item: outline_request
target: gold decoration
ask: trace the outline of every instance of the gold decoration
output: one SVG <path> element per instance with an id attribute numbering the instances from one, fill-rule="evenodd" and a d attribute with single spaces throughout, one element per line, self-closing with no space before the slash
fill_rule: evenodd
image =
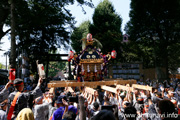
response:
<path id="1" fill-rule="evenodd" d="M 94 42 L 94 40 L 87 40 L 86 46 L 91 45 L 92 46 Z"/>
<path id="2" fill-rule="evenodd" d="M 93 52 L 91 51 L 89 51 L 89 54 L 93 54 Z"/>
<path id="3" fill-rule="evenodd" d="M 85 57 L 89 59 L 90 57 L 90 55 L 88 55 Z"/>
<path id="4" fill-rule="evenodd" d="M 104 62 L 103 58 L 99 59 L 81 59 L 80 61 L 81 65 L 83 63 L 93 63 L 102 64 Z"/>
<path id="5" fill-rule="evenodd" d="M 94 55 L 92 55 L 92 58 L 95 59 L 97 57 Z"/>

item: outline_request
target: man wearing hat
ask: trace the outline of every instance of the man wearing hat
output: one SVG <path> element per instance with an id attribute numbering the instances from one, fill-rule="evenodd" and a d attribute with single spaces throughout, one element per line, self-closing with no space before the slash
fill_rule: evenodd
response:
<path id="1" fill-rule="evenodd" d="M 43 82 L 42 78 L 39 78 L 38 84 L 37 84 L 36 88 L 32 91 L 25 93 L 22 92 L 24 88 L 24 84 L 22 79 L 17 78 L 17 79 L 14 80 L 14 83 L 15 91 L 10 94 L 8 98 L 8 106 L 6 111 L 7 115 L 7 120 L 11 119 L 14 120 L 17 116 L 18 113 L 24 108 L 30 107 L 31 102 L 30 104 L 28 101 L 29 99 L 33 97 L 33 99 L 34 99 L 42 95 L 42 92 L 40 88 L 42 82 Z"/>
<path id="2" fill-rule="evenodd" d="M 62 120 L 63 115 L 66 110 L 68 110 L 68 104 L 66 104 L 67 98 L 65 95 L 60 95 L 59 97 L 58 95 L 57 102 L 56 101 L 58 109 L 54 111 L 53 115 L 52 120 Z"/>

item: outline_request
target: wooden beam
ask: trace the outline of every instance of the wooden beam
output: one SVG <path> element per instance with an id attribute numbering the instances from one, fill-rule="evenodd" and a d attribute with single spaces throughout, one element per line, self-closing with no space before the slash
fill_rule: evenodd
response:
<path id="1" fill-rule="evenodd" d="M 89 87 L 85 87 L 85 90 L 86 92 L 92 94 L 93 96 L 96 91 L 95 89 Z"/>
<path id="2" fill-rule="evenodd" d="M 101 86 L 102 89 L 110 92 L 116 93 L 117 91 L 116 92 L 117 89 L 128 90 L 132 91 L 134 87 L 135 88 L 143 90 L 150 90 L 152 93 L 152 87 L 143 85 L 133 84 L 132 87 L 128 86 L 121 85 L 117 85 L 116 88 L 111 87 L 107 86 Z"/>
<path id="3" fill-rule="evenodd" d="M 76 82 L 76 80 L 67 80 L 65 81 L 51 81 L 48 83 L 59 83 L 72 82 Z"/>
<path id="4" fill-rule="evenodd" d="M 48 83 L 48 88 L 55 87 L 55 88 L 58 87 L 76 87 L 85 86 L 92 87 L 102 85 L 110 85 L 125 84 L 136 84 L 136 80 L 113 80 L 109 81 L 100 81 L 86 82 L 79 82 L 73 81 L 75 82 L 60 81 L 62 82 L 58 81 L 59 82 L 55 81 Z"/>
<path id="5" fill-rule="evenodd" d="M 105 85 L 101 86 L 101 90 L 102 89 L 106 91 L 113 92 L 111 93 L 116 93 L 116 88 L 111 87 L 107 86 L 103 86 Z"/>
<path id="6" fill-rule="evenodd" d="M 148 90 L 152 92 L 152 87 L 143 85 L 136 84 L 132 84 L 132 87 L 135 88 L 143 90 Z"/>
<path id="7" fill-rule="evenodd" d="M 116 89 L 127 90 L 128 90 L 132 91 L 132 87 L 128 86 L 130 85 L 126 86 L 122 85 L 118 85 L 117 84 Z"/>
<path id="8" fill-rule="evenodd" d="M 69 92 L 74 93 L 74 91 L 71 87 L 67 87 L 66 86 L 65 91 Z"/>

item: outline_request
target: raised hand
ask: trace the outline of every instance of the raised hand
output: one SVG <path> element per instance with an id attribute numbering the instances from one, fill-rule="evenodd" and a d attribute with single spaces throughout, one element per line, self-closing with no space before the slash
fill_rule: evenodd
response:
<path id="1" fill-rule="evenodd" d="M 163 93 L 164 91 L 164 87 L 161 86 L 160 88 Z"/>
<path id="2" fill-rule="evenodd" d="M 5 85 L 5 89 L 9 90 L 7 89 L 10 87 L 11 83 L 12 82 L 9 82 Z"/>
<path id="3" fill-rule="evenodd" d="M 62 100 L 64 106 L 68 106 L 68 102 L 63 99 Z"/>
<path id="4" fill-rule="evenodd" d="M 40 77 L 38 81 L 38 86 L 40 86 L 42 84 L 43 80 L 41 77 Z"/>

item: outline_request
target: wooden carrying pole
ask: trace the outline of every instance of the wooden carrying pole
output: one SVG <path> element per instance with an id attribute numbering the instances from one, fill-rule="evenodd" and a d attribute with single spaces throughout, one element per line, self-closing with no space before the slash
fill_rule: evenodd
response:
<path id="1" fill-rule="evenodd" d="M 65 91 L 69 92 L 74 93 L 74 91 L 71 87 L 67 87 L 66 86 Z"/>
<path id="2" fill-rule="evenodd" d="M 111 93 L 116 93 L 116 88 L 111 87 L 107 86 L 101 86 L 101 90 L 102 89 L 106 91 L 113 92 Z"/>
<path id="3" fill-rule="evenodd" d="M 144 90 L 148 90 L 152 92 L 152 87 L 143 85 L 133 84 L 132 87 L 121 85 L 117 85 L 116 88 L 111 87 L 107 86 L 101 86 L 102 89 L 110 92 L 116 93 L 117 91 L 117 89 L 124 90 L 128 90 L 132 91 L 133 89 L 134 88 Z"/>
<path id="4" fill-rule="evenodd" d="M 61 82 L 54 82 L 56 81 L 48 83 L 48 88 L 55 87 L 53 88 L 60 87 L 76 87 L 85 86 L 92 87 L 102 85 L 110 85 L 125 84 L 136 84 L 136 80 L 113 80 L 109 81 L 100 81 L 86 82 L 65 82 L 67 81 Z"/>
<path id="5" fill-rule="evenodd" d="M 117 93 L 117 89 L 125 90 L 129 90 L 132 91 L 132 88 L 128 86 L 120 85 L 116 85 L 116 88 L 111 87 L 107 86 L 101 86 L 101 89 L 114 93 Z"/>
<path id="6" fill-rule="evenodd" d="M 95 95 L 93 94 L 97 91 L 94 89 L 89 87 L 85 87 L 84 91 L 85 89 L 85 93 L 86 92 L 90 94 Z"/>
<path id="7" fill-rule="evenodd" d="M 138 89 L 144 90 L 148 90 L 152 92 L 152 87 L 143 85 L 136 84 L 132 84 L 132 87 Z"/>
<path id="8" fill-rule="evenodd" d="M 116 89 L 124 90 L 128 90 L 132 91 L 132 86 L 131 88 L 128 84 L 127 86 L 122 85 L 118 85 L 117 84 Z"/>

